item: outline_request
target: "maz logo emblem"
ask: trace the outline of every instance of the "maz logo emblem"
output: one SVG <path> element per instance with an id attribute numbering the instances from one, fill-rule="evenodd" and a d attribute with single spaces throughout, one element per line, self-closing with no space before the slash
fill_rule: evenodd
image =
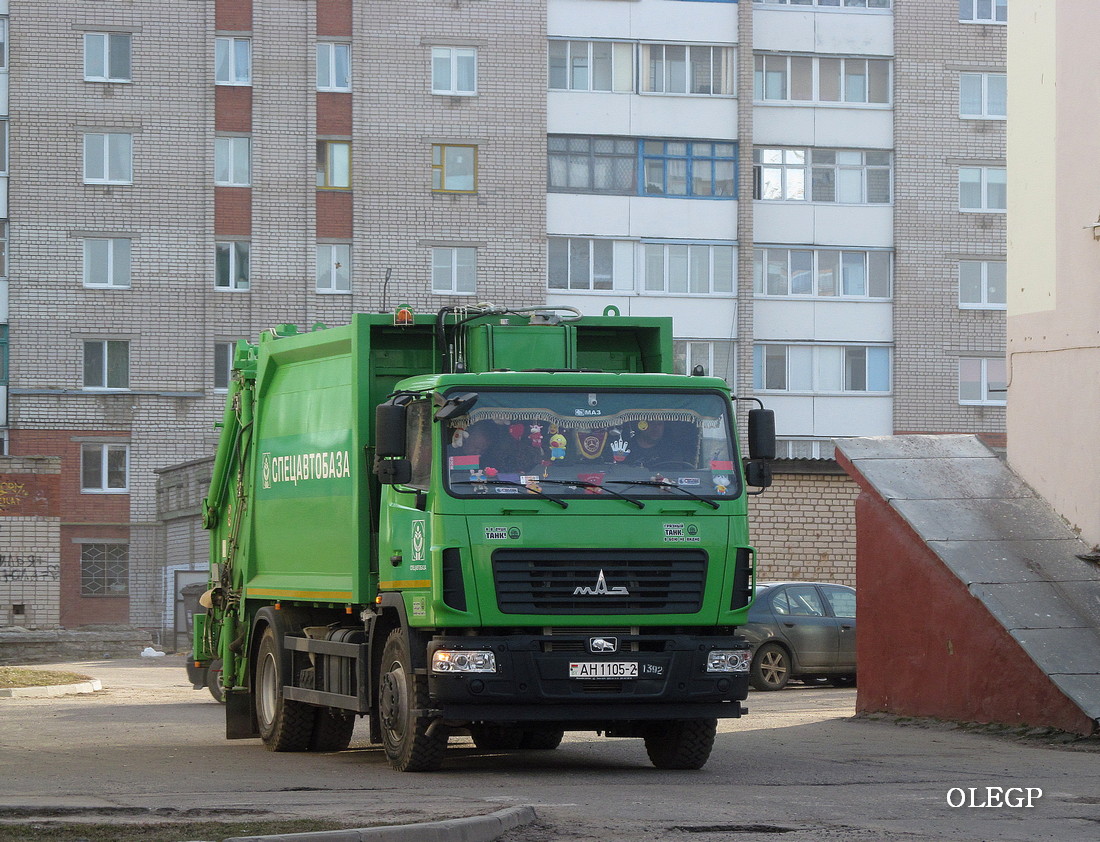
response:
<path id="1" fill-rule="evenodd" d="M 630 594 L 626 587 L 620 586 L 609 588 L 607 584 L 604 571 L 601 569 L 599 573 L 595 587 L 576 587 L 572 595 L 594 595 L 625 596 Z"/>

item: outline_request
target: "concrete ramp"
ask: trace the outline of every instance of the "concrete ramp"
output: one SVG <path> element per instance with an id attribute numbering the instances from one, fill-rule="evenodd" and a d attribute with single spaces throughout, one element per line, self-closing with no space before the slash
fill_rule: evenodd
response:
<path id="1" fill-rule="evenodd" d="M 1100 717 L 1100 565 L 1077 557 L 1090 551 L 1055 512 L 975 437 L 950 435 L 845 439 L 837 441 L 837 459 L 862 490 L 856 504 L 859 674 L 857 710 L 953 720 L 1052 727 L 1084 735 L 1096 734 Z"/>

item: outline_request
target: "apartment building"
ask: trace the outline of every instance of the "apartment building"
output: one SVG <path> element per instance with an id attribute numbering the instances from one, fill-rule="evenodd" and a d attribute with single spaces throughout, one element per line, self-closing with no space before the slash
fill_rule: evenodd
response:
<path id="1" fill-rule="evenodd" d="M 701 366 L 775 409 L 786 458 L 828 460 L 833 437 L 919 430 L 1003 431 L 1003 312 L 1004 0 L 457 0 L 452 3 L 331 0 L 195 0 L 183 3 L 1 2 L 10 34 L 11 367 L 6 425 L 11 455 L 60 457 L 57 610 L 62 626 L 120 621 L 158 628 L 172 612 L 176 575 L 197 566 L 178 546 L 203 547 L 197 531 L 164 547 L 155 507 L 158 471 L 211 454 L 234 341 L 287 321 L 305 329 L 404 304 L 424 312 L 473 302 L 569 304 L 587 314 L 673 315 L 680 370 Z"/>

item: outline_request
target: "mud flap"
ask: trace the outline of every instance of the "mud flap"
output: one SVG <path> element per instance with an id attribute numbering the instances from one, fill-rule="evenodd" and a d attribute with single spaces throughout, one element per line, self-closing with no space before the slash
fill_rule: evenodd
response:
<path id="1" fill-rule="evenodd" d="M 226 719 L 226 738 L 231 740 L 252 738 L 260 736 L 251 693 L 247 691 L 231 691 L 226 693 L 225 705 Z"/>

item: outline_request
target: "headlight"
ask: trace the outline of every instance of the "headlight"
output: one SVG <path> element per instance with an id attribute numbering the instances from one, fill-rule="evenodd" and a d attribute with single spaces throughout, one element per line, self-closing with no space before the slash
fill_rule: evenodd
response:
<path id="1" fill-rule="evenodd" d="M 472 651 L 462 650 L 456 651 L 440 650 L 433 653 L 431 670 L 435 673 L 489 673 L 496 672 L 496 666 L 495 655 L 490 651 Z"/>
<path id="2" fill-rule="evenodd" d="M 706 670 L 711 673 L 716 672 L 724 673 L 728 672 L 739 673 L 749 673 L 751 662 L 751 653 L 747 650 L 715 650 L 708 653 Z"/>

